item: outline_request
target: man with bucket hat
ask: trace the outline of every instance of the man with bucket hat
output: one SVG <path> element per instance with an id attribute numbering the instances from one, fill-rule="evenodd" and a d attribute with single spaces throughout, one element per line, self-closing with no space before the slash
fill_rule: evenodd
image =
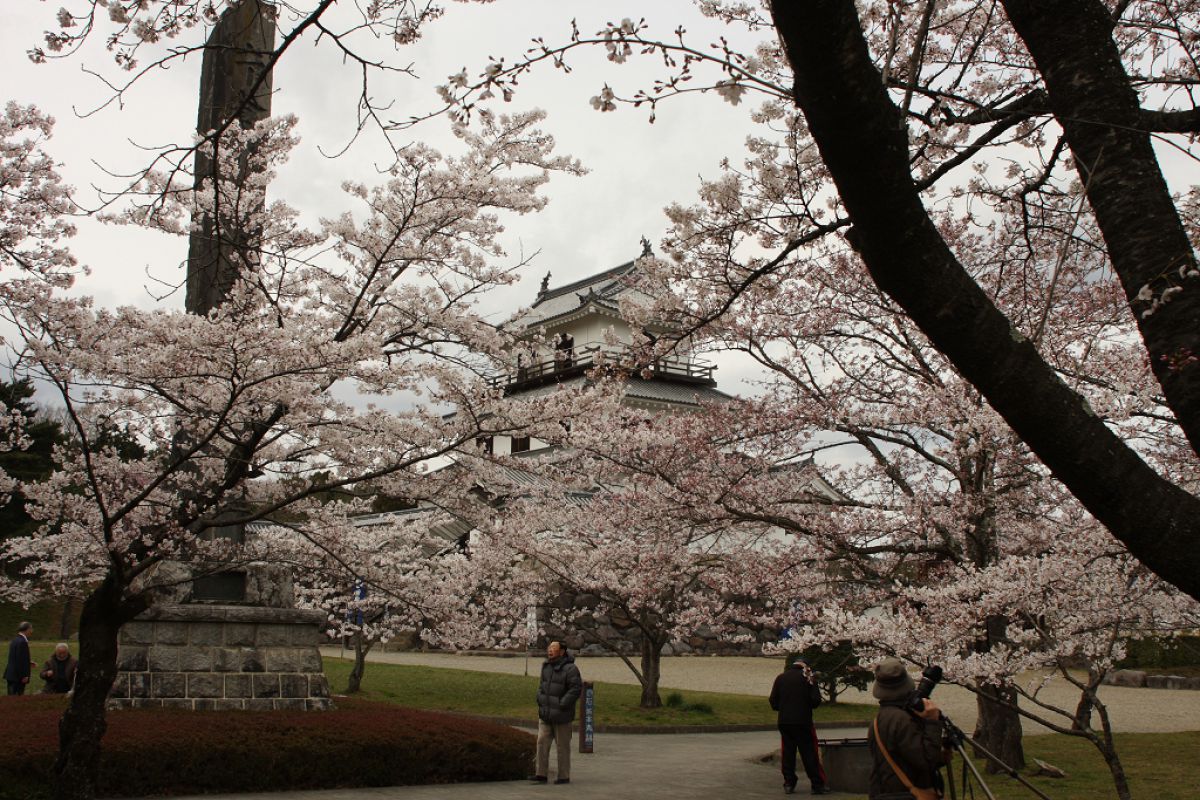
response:
<path id="1" fill-rule="evenodd" d="M 868 795 L 871 800 L 934 800 L 941 797 L 941 777 L 937 770 L 948 761 L 942 746 L 941 712 L 931 700 L 925 699 L 919 710 L 914 706 L 915 684 L 902 662 L 894 658 L 885 658 L 875 669 L 875 682 L 871 693 L 880 701 L 880 710 L 867 735 L 873 762 Z"/>

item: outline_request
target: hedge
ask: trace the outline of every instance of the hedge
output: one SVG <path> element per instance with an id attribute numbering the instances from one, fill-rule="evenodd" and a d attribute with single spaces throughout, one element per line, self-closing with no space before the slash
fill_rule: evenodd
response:
<path id="1" fill-rule="evenodd" d="M 104 797 L 222 793 L 507 780 L 525 777 L 532 762 L 534 738 L 527 733 L 494 723 L 340 697 L 337 709 L 325 712 L 252 711 L 204 712 L 164 709 L 137 709 L 109 712 L 98 789 Z M 47 797 L 57 746 L 57 722 L 66 704 L 63 697 L 35 695 L 0 699 L 0 800 L 39 800 Z"/>
<path id="2" fill-rule="evenodd" d="M 1132 639 L 1126 642 L 1128 656 L 1115 665 L 1120 668 L 1167 668 L 1189 666 L 1200 666 L 1200 635 L 1182 635 L 1177 637 L 1169 638 Z"/>

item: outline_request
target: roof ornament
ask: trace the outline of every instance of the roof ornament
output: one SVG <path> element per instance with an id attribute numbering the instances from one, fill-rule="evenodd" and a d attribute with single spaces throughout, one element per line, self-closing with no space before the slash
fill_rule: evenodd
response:
<path id="1" fill-rule="evenodd" d="M 551 271 L 548 271 L 541 281 L 540 289 L 538 294 L 539 298 L 546 295 L 548 292 L 548 286 L 551 275 Z"/>
<path id="2" fill-rule="evenodd" d="M 648 257 L 652 255 L 652 246 L 648 238 L 643 235 L 641 238 L 642 252 L 640 257 Z"/>

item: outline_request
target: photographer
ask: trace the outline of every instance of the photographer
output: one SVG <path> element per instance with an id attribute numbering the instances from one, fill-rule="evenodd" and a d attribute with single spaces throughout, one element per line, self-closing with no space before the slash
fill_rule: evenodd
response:
<path id="1" fill-rule="evenodd" d="M 875 681 L 872 693 L 880 702 L 880 710 L 868 733 L 869 745 L 873 760 L 869 789 L 869 800 L 934 800 L 942 796 L 942 782 L 938 769 L 948 761 L 948 754 L 943 750 L 941 712 L 931 700 L 917 701 L 916 685 L 900 660 L 888 657 L 875 668 Z"/>
<path id="2" fill-rule="evenodd" d="M 811 784 L 811 793 L 815 795 L 830 793 L 818 751 L 817 736 L 813 721 L 813 710 L 821 704 L 821 695 L 808 666 L 801 658 L 797 658 L 775 679 L 769 698 L 770 707 L 778 713 L 778 726 L 781 736 L 781 764 L 786 794 L 794 793 L 798 780 L 796 769 L 796 752 L 800 753 L 805 772 Z"/>

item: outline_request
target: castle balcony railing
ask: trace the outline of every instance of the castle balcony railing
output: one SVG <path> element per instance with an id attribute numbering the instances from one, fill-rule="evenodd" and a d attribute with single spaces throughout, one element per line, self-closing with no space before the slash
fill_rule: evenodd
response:
<path id="1" fill-rule="evenodd" d="M 519 364 L 515 370 L 495 375 L 488 380 L 491 386 L 504 389 L 506 393 L 513 393 L 548 384 L 576 378 L 601 365 L 630 369 L 635 366 L 629 345 L 617 345 L 601 342 L 587 342 L 556 350 L 553 354 L 541 356 L 527 364 Z M 634 370 L 639 377 L 677 382 L 714 385 L 714 365 L 701 359 L 678 356 L 664 356 Z"/>

